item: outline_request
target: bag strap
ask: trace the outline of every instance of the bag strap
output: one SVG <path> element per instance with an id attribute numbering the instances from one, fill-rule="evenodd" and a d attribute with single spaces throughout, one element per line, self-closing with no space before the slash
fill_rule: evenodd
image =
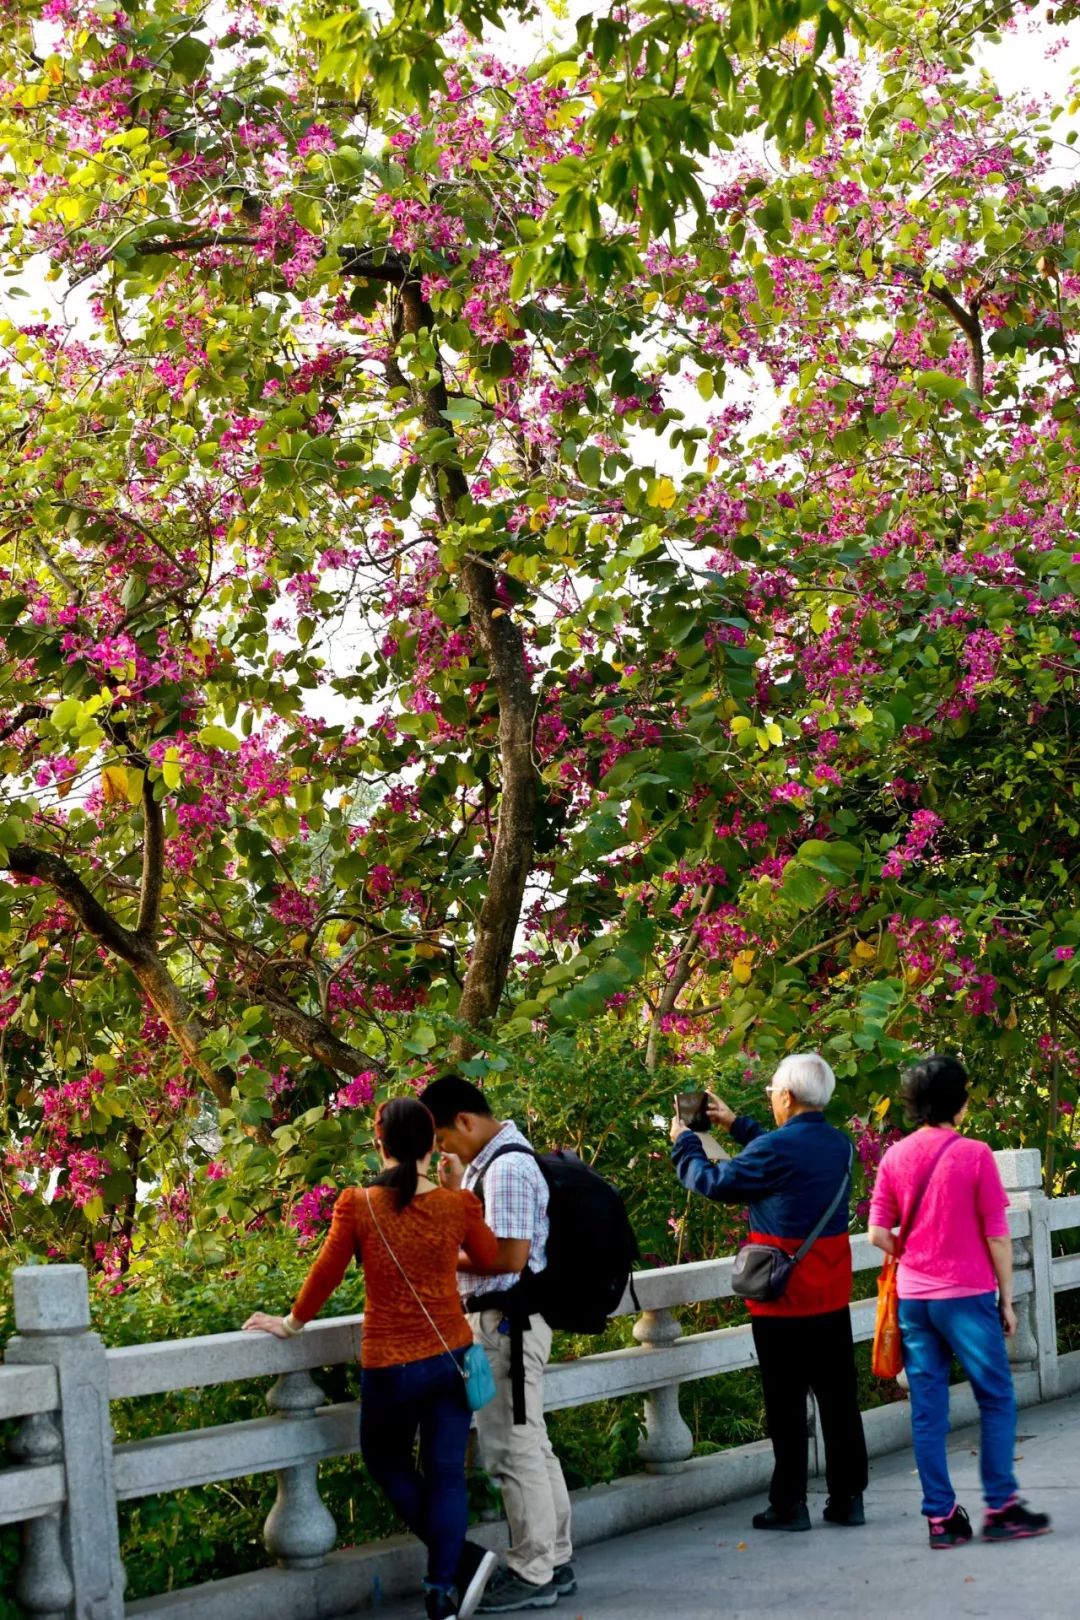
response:
<path id="1" fill-rule="evenodd" d="M 486 1173 L 496 1161 L 510 1154 L 516 1154 L 529 1156 L 539 1165 L 539 1156 L 534 1148 L 525 1144 L 517 1142 L 510 1142 L 498 1148 L 491 1156 L 480 1172 L 469 1190 L 474 1192 L 483 1202 L 481 1190 Z M 544 1168 L 540 1166 L 542 1174 Z"/>
<path id="2" fill-rule="evenodd" d="M 915 1196 L 906 1218 L 897 1235 L 897 1246 L 894 1252 L 894 1259 L 898 1260 L 913 1228 L 921 1203 L 940 1162 L 948 1151 L 960 1139 L 959 1133 L 955 1132 L 950 1135 L 934 1157 Z"/>
<path id="3" fill-rule="evenodd" d="M 833 1198 L 809 1235 L 794 1254 L 793 1259 L 795 1263 L 801 1261 L 810 1250 L 839 1206 L 842 1199 L 849 1186 L 854 1156 L 854 1145 L 849 1143 L 849 1158 L 842 1180 Z"/>
<path id="4" fill-rule="evenodd" d="M 390 1244 L 380 1225 L 372 1203 L 370 1189 L 364 1189 L 367 1208 L 374 1226 L 386 1250 L 443 1347 L 458 1368 L 463 1380 L 467 1384 L 467 1375 L 457 1362 L 452 1351 Z"/>

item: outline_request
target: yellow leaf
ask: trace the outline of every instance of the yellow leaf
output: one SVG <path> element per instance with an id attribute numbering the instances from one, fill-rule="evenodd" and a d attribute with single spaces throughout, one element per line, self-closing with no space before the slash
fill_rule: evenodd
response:
<path id="1" fill-rule="evenodd" d="M 504 616 L 506 611 L 503 607 L 497 607 L 491 611 L 490 618 L 495 619 Z"/>
<path id="2" fill-rule="evenodd" d="M 778 747 L 783 743 L 783 734 L 779 726 L 774 722 L 766 725 L 765 729 L 767 737 L 774 747 Z"/>
<path id="3" fill-rule="evenodd" d="M 739 714 L 735 716 L 731 721 L 730 729 L 735 736 L 746 730 L 752 724 L 748 716 Z"/>
<path id="4" fill-rule="evenodd" d="M 655 490 L 651 496 L 651 504 L 659 507 L 664 510 L 668 510 L 675 504 L 678 494 L 676 487 L 672 480 L 666 476 L 656 482 Z"/>
<path id="5" fill-rule="evenodd" d="M 888 1112 L 891 1106 L 891 1098 L 887 1096 L 881 1098 L 874 1107 L 874 1113 L 878 1119 L 883 1119 Z"/>
<path id="6" fill-rule="evenodd" d="M 751 950 L 745 950 L 736 954 L 733 963 L 732 972 L 736 982 L 741 985 L 747 984 L 750 980 L 753 970 L 753 964 L 755 952 Z"/>
<path id="7" fill-rule="evenodd" d="M 108 766 L 103 769 L 101 782 L 104 801 L 108 804 L 128 801 L 127 769 L 122 766 Z"/>
<path id="8" fill-rule="evenodd" d="M 877 950 L 876 946 L 866 941 L 858 941 L 854 949 L 854 953 L 857 958 L 862 961 L 870 961 L 875 959 L 877 954 Z"/>
<path id="9" fill-rule="evenodd" d="M 308 936 L 306 932 L 301 932 L 290 939 L 289 944 L 291 949 L 297 954 L 301 954 L 307 946 L 308 940 Z"/>

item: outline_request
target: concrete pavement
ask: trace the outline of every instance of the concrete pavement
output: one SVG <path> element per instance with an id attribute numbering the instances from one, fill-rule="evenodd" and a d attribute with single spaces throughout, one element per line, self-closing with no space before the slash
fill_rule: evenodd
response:
<path id="1" fill-rule="evenodd" d="M 764 1617 L 858 1617 L 863 1620 L 948 1620 L 958 1617 L 1007 1617 L 1011 1620 L 1076 1620 L 1080 1613 L 1080 1398 L 1022 1410 L 1016 1452 L 1021 1489 L 1034 1508 L 1052 1513 L 1056 1530 L 1048 1537 L 1010 1545 L 973 1544 L 950 1552 L 929 1552 L 912 1456 L 907 1450 L 872 1462 L 867 1526 L 852 1531 L 821 1524 L 825 1481 L 812 1481 L 810 1502 L 814 1531 L 794 1536 L 753 1532 L 749 1522 L 761 1499 L 746 1501 L 582 1549 L 575 1562 L 579 1578 L 578 1594 L 559 1603 L 557 1620 L 760 1620 Z M 963 1429 L 951 1436 L 950 1464 L 958 1494 L 977 1530 L 981 1520 L 976 1430 Z M 413 1620 L 424 1612 L 419 1599 L 379 1607 L 380 1620 Z"/>

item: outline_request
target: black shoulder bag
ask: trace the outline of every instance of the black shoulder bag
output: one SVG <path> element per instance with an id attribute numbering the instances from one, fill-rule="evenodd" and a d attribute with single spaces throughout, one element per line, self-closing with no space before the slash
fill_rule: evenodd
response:
<path id="1" fill-rule="evenodd" d="M 792 1255 L 771 1244 L 760 1242 L 748 1242 L 738 1251 L 732 1271 L 732 1290 L 736 1295 L 758 1302 L 770 1302 L 779 1299 L 785 1292 L 797 1264 L 803 1260 L 819 1237 L 837 1209 L 849 1187 L 855 1149 L 850 1146 L 848 1163 L 842 1180 L 834 1196 L 809 1235 Z"/>

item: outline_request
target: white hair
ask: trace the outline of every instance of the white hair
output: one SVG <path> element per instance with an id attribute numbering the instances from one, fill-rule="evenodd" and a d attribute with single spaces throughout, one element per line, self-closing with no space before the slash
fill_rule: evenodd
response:
<path id="1" fill-rule="evenodd" d="M 817 1053 L 795 1053 L 784 1058 L 773 1075 L 772 1086 L 773 1090 L 786 1090 L 798 1103 L 811 1108 L 824 1108 L 832 1096 L 836 1082 L 834 1073 L 829 1064 Z"/>

